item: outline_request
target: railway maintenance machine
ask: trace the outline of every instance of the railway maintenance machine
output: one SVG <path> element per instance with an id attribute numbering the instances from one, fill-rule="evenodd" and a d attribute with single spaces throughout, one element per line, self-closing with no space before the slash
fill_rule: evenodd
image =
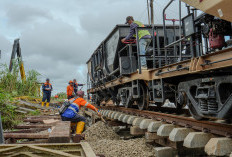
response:
<path id="1" fill-rule="evenodd" d="M 232 36 L 231 13 L 229 16 L 228 7 L 232 7 L 232 1 L 221 0 L 221 1 L 210 0 L 194 1 L 183 0 L 186 4 L 186 15 L 183 15 L 183 10 L 181 2 L 171 0 L 163 10 L 163 25 L 146 25 L 145 27 L 137 28 L 136 33 L 141 29 L 146 29 L 152 34 L 152 41 L 146 51 L 147 70 L 141 69 L 140 57 L 138 39 L 127 41 L 123 44 L 121 41 L 129 32 L 129 25 L 117 25 L 96 49 L 87 62 L 88 70 L 88 93 L 95 104 L 99 105 L 110 100 L 117 106 L 131 107 L 146 111 L 151 106 L 156 106 L 156 110 L 160 110 L 165 104 L 166 100 L 174 104 L 173 111 L 179 112 L 184 108 L 188 108 L 189 112 L 194 118 L 199 120 L 203 118 L 224 119 L 232 119 L 232 42 L 231 38 Z M 167 25 L 165 20 L 166 18 L 166 11 L 172 3 L 179 3 L 179 25 Z M 197 15 L 197 8 L 205 12 Z"/>

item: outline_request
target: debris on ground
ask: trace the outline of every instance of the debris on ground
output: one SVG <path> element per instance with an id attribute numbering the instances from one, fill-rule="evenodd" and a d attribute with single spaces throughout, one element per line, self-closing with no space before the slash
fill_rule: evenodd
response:
<path id="1" fill-rule="evenodd" d="M 89 143 L 96 154 L 100 154 L 105 156 L 106 157 L 136 157 L 134 156 L 143 157 L 150 157 L 154 156 L 154 154 L 153 147 L 150 145 L 146 145 L 145 140 L 144 138 L 139 138 L 127 140 L 121 140 L 119 135 L 115 133 L 111 127 L 107 126 L 103 122 L 99 121 L 88 128 L 84 133 L 86 135 L 86 139 L 88 143 Z"/>

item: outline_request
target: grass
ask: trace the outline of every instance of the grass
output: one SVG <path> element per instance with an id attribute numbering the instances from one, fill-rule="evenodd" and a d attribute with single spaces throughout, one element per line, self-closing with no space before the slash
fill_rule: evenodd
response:
<path id="1" fill-rule="evenodd" d="M 11 105 L 14 100 L 13 98 L 23 96 L 38 97 L 40 93 L 39 92 L 40 86 L 38 78 L 39 74 L 40 75 L 37 71 L 33 70 L 30 70 L 26 75 L 26 80 L 22 82 L 21 77 L 19 71 L 19 67 L 17 63 L 15 61 L 13 67 L 12 72 L 10 72 L 8 66 L 5 64 L 1 64 L 0 67 L 0 107 L 1 117 L 4 130 L 5 129 L 10 129 L 21 121 L 24 116 L 25 115 L 19 114 L 15 111 L 16 107 L 12 105 Z M 30 113 L 28 114 L 30 115 L 38 115 L 40 111 L 34 111 Z"/>

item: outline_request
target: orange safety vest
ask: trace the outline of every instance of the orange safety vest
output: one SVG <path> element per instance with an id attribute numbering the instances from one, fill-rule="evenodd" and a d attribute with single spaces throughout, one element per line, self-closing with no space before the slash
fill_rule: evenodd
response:
<path id="1" fill-rule="evenodd" d="M 98 110 L 95 106 L 91 105 L 90 103 L 83 99 L 84 98 L 78 97 L 80 98 L 74 99 L 75 98 L 70 99 L 70 103 L 76 105 L 79 109 L 83 106 L 93 110 L 93 111 Z"/>
<path id="2" fill-rule="evenodd" d="M 72 95 L 74 91 L 74 90 L 73 86 L 69 85 L 67 87 L 67 96 L 72 96 Z"/>

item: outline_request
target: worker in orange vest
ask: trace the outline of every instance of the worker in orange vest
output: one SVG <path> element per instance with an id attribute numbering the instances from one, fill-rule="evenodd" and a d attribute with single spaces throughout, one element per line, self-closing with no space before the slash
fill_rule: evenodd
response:
<path id="1" fill-rule="evenodd" d="M 74 97 L 74 87 L 73 80 L 72 82 L 70 79 L 69 84 L 67 87 L 67 99 L 70 99 Z"/>
<path id="2" fill-rule="evenodd" d="M 79 111 L 81 107 L 86 107 L 96 112 L 97 112 L 98 116 L 101 117 L 101 114 L 97 108 L 89 103 L 85 100 L 83 99 L 84 95 L 84 91 L 78 91 L 77 93 L 77 97 L 73 98 L 69 100 L 70 105 L 69 106 L 61 115 L 62 120 L 65 121 L 77 122 L 76 130 L 76 134 L 79 135 L 83 132 L 86 121 L 86 118 L 78 114 Z"/>

